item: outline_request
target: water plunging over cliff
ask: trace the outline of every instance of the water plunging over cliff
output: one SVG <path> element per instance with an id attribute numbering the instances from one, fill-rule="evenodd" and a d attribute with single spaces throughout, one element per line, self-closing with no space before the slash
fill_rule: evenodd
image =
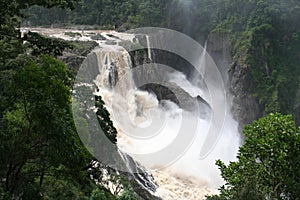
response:
<path id="1" fill-rule="evenodd" d="M 175 70 L 160 74 L 165 78 L 170 89 L 179 90 L 184 102 L 188 102 L 194 99 L 199 105 L 198 109 L 187 109 L 168 100 L 157 101 L 155 94 L 139 90 L 133 78 L 131 60 L 127 51 L 117 44 L 123 41 L 135 42 L 135 35 L 126 33 L 119 33 L 112 31 L 77 31 L 82 37 L 71 37 L 65 34 L 68 30 L 37 29 L 44 34 L 69 40 L 96 40 L 100 47 L 89 55 L 79 70 L 75 86 L 74 98 L 85 106 L 80 109 L 93 110 L 95 103 L 93 99 L 94 94 L 90 94 L 81 101 L 76 95 L 82 85 L 87 86 L 81 92 L 91 89 L 94 91 L 99 90 L 95 94 L 101 95 L 109 112 L 114 124 L 118 131 L 118 146 L 120 150 L 115 152 L 126 162 L 127 167 L 137 181 L 148 190 L 165 199 L 203 199 L 205 195 L 212 193 L 216 187 L 220 186 L 222 182 L 217 168 L 214 163 L 217 158 L 226 161 L 234 159 L 239 143 L 237 127 L 237 123 L 233 120 L 229 111 L 230 105 L 226 105 L 227 111 L 221 134 L 214 149 L 205 157 L 199 156 L 199 152 L 205 144 L 209 126 L 215 126 L 210 120 L 213 115 L 218 115 L 217 107 L 211 105 L 209 99 L 206 103 L 209 92 L 203 83 L 203 77 L 212 85 L 210 93 L 215 93 L 215 99 L 221 92 L 211 90 L 219 90 L 215 81 L 215 77 L 208 74 L 205 68 L 207 63 L 204 51 L 194 50 L 191 45 L 182 50 L 197 61 L 192 64 L 200 67 L 199 76 L 186 77 L 184 73 L 176 72 Z M 159 159 L 148 159 L 142 155 L 158 151 L 164 147 L 173 143 L 179 132 L 184 132 L 183 136 L 188 136 L 191 131 L 197 131 L 190 144 L 174 162 L 166 166 L 163 157 Z M 151 48 L 158 49 L 151 37 L 147 36 L 144 40 L 148 59 L 155 63 L 156 54 L 152 54 Z M 167 40 L 158 40 L 161 46 L 182 47 L 181 40 L 171 41 Z M 189 130 L 189 123 L 199 122 L 196 130 Z M 113 168 L 114 163 L 110 163 L 111 155 L 107 152 L 107 164 Z M 84 131 L 80 138 L 88 146 L 88 141 Z M 93 116 L 89 111 L 85 118 L 93 120 Z M 147 170 L 151 170 L 156 183 L 153 182 L 151 174 L 147 174 Z M 186 121 L 186 126 L 181 128 L 182 120 Z M 146 169 L 136 162 L 137 160 L 148 169 Z M 78 104 L 74 103 L 75 111 Z M 177 145 L 180 149 L 180 139 Z M 98 124 L 96 120 L 91 124 Z M 172 157 L 172 152 L 167 152 Z M 207 115 L 201 115 L 202 111 Z M 93 82 L 97 85 L 95 89 Z M 133 155 L 132 159 L 128 154 Z"/>
<path id="2" fill-rule="evenodd" d="M 148 57 L 151 61 L 152 60 L 151 49 L 149 36 L 147 35 L 146 34 L 147 48 Z"/>
<path id="3" fill-rule="evenodd" d="M 210 122 L 210 117 L 206 119 L 201 118 L 193 113 L 187 112 L 172 102 L 168 101 L 159 102 L 154 94 L 136 88 L 131 71 L 132 66 L 129 54 L 123 49 L 114 49 L 113 51 L 104 48 L 100 48 L 94 52 L 97 56 L 98 64 L 100 72 L 96 78 L 95 82 L 99 89 L 98 95 L 101 95 L 111 116 L 113 122 L 118 131 L 118 147 L 123 151 L 127 153 L 147 168 L 154 170 L 153 174 L 159 186 L 156 194 L 165 199 L 200 199 L 211 192 L 222 183 L 218 170 L 214 163 L 217 158 L 226 161 L 233 159 L 238 146 L 237 124 L 228 113 L 226 119 L 222 135 L 218 144 L 211 154 L 204 159 L 199 160 L 199 151 L 205 139 Z M 190 121 L 198 121 L 200 125 L 197 130 L 196 136 L 190 147 L 183 155 L 170 166 L 164 166 L 163 163 L 150 161 L 143 158 L 143 154 L 155 152 L 169 144 L 175 139 L 176 135 L 179 131 L 190 132 L 189 127 L 181 130 L 180 123 L 183 117 Z M 179 72 L 173 72 L 164 76 L 168 77 L 168 82 L 176 85 L 188 93 L 191 97 L 205 96 L 203 89 L 187 80 L 186 76 Z M 140 130 L 155 130 L 156 134 L 146 139 L 141 135 L 145 134 Z M 158 118 L 163 119 L 163 125 L 158 129 L 153 122 Z M 204 56 L 201 56 L 200 63 L 203 63 Z M 147 56 L 151 55 L 149 48 Z M 148 39 L 146 44 L 150 45 Z M 213 113 L 206 113 L 210 116 Z"/>

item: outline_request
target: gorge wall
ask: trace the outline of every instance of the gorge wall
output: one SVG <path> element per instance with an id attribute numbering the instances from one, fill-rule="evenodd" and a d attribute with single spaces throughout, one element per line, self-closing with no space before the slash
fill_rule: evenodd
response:
<path id="1" fill-rule="evenodd" d="M 255 120 L 263 116 L 268 113 L 268 112 L 264 105 L 260 104 L 257 95 L 254 95 L 254 91 L 256 90 L 260 83 L 257 83 L 252 75 L 250 67 L 246 64 L 241 57 L 247 54 L 247 52 L 239 53 L 240 57 L 234 56 L 231 50 L 230 41 L 230 35 L 225 33 L 217 33 L 213 32 L 209 34 L 207 42 L 208 44 L 207 50 L 212 57 L 219 69 L 223 77 L 228 93 L 231 93 L 232 99 L 228 99 L 232 104 L 232 113 L 235 119 L 239 122 L 240 127 L 240 133 L 243 129 L 244 125 L 250 124 Z M 298 82 L 298 91 L 296 96 L 294 105 L 292 105 L 292 114 L 296 123 L 296 124 L 300 125 L 300 106 L 299 102 L 300 92 L 300 85 Z M 281 112 L 286 113 L 282 109 Z"/>
<path id="2" fill-rule="evenodd" d="M 208 45 L 207 49 L 209 53 L 212 57 L 219 69 L 222 75 L 227 90 L 226 92 L 232 95 L 227 95 L 228 101 L 231 102 L 231 111 L 234 117 L 239 123 L 239 128 L 241 132 L 245 124 L 249 124 L 253 122 L 253 120 L 257 119 L 262 116 L 262 109 L 259 105 L 257 99 L 248 92 L 255 87 L 253 83 L 252 78 L 250 74 L 249 69 L 246 65 L 239 61 L 239 58 L 233 58 L 230 48 L 229 42 L 230 38 L 229 34 L 225 34 L 211 33 L 209 36 L 207 41 Z"/>
<path id="3" fill-rule="evenodd" d="M 229 34 L 221 34 L 213 32 L 209 34 L 207 41 L 207 50 L 209 54 L 213 59 L 217 66 L 223 78 L 227 95 L 227 101 L 231 106 L 231 111 L 235 120 L 239 121 L 239 130 L 241 132 L 245 124 L 249 124 L 263 115 L 263 109 L 259 104 L 257 98 L 253 97 L 250 92 L 255 86 L 248 67 L 241 62 L 239 58 L 234 58 L 231 52 L 230 45 L 230 38 Z M 171 66 L 175 69 L 185 74 L 188 78 L 192 78 L 194 70 L 193 66 L 184 59 L 169 52 L 153 49 L 152 52 L 152 60 L 150 62 L 147 57 L 147 50 L 131 53 L 134 67 L 140 65 L 152 62 L 160 63 L 169 66 Z M 154 92 L 157 96 L 159 100 L 164 99 L 170 100 L 177 103 L 176 97 L 172 91 L 157 85 L 148 85 L 142 88 L 142 89 Z M 160 74 L 156 74 L 155 70 L 151 71 L 148 67 L 148 70 L 139 75 L 139 78 L 145 78 L 150 76 L 157 77 L 161 76 Z M 159 42 L 160 38 L 158 34 L 155 38 L 152 38 L 151 42 Z M 145 39 L 141 38 L 140 40 L 142 43 L 146 43 Z"/>

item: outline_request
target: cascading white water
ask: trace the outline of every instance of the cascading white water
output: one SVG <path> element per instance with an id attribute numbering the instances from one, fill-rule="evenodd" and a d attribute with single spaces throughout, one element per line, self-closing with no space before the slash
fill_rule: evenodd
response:
<path id="1" fill-rule="evenodd" d="M 159 150 L 171 143 L 179 131 L 183 110 L 173 103 L 169 101 L 165 101 L 163 105 L 157 100 L 156 96 L 147 92 L 137 89 L 134 83 L 131 72 L 131 63 L 129 54 L 123 49 L 110 49 L 102 48 L 94 52 L 97 54 L 100 73 L 95 81 L 100 89 L 98 95 L 101 95 L 111 116 L 113 122 L 118 131 L 118 147 L 123 151 L 129 154 L 145 154 L 154 152 Z M 220 159 L 226 162 L 234 159 L 238 148 L 239 140 L 239 135 L 237 129 L 237 124 L 232 118 L 229 112 L 227 113 L 221 136 L 216 146 L 210 154 L 204 159 L 199 160 L 199 152 L 207 135 L 210 124 L 209 118 L 205 119 L 191 113 L 184 116 L 193 121 L 198 121 L 199 125 L 196 136 L 192 144 L 186 152 L 174 163 L 166 168 L 158 161 L 154 163 L 140 156 L 136 159 L 148 169 L 154 169 L 153 174 L 159 186 L 156 194 L 165 199 L 201 199 L 208 194 L 214 193 L 216 188 L 222 184 L 219 171 L 215 165 L 215 160 Z M 169 82 L 175 84 L 183 89 L 193 97 L 202 96 L 205 100 L 206 92 L 199 85 L 189 82 L 184 74 L 176 72 L 164 75 L 169 77 Z M 148 128 L 152 130 L 151 123 L 157 118 L 162 116 L 164 120 L 163 125 L 157 134 L 147 139 L 139 139 L 140 128 Z M 199 63 L 204 63 L 205 56 L 201 56 Z M 148 55 L 151 59 L 151 53 L 148 49 Z M 147 38 L 147 45 L 149 41 Z"/>
<path id="2" fill-rule="evenodd" d="M 204 49 L 200 57 L 199 58 L 199 67 L 200 65 L 199 69 L 200 68 L 199 72 L 202 77 L 204 77 L 205 69 L 205 62 L 206 54 L 207 46 L 207 42 L 206 40 L 204 47 Z"/>
<path id="3" fill-rule="evenodd" d="M 151 61 L 152 60 L 151 49 L 149 36 L 147 34 L 146 36 L 147 47 L 148 57 Z"/>
<path id="4" fill-rule="evenodd" d="M 178 131 L 182 117 L 183 110 L 173 103 L 168 100 L 161 104 L 154 95 L 137 89 L 133 80 L 131 72 L 131 59 L 127 52 L 122 48 L 117 45 L 106 44 L 106 41 L 97 41 L 101 47 L 96 52 L 100 74 L 97 77 L 95 81 L 99 89 L 99 93 L 105 102 L 114 124 L 118 131 L 118 145 L 121 150 L 130 154 L 143 154 L 156 151 L 170 144 L 175 137 Z M 164 199 L 203 199 L 205 195 L 215 192 L 215 188 L 222 184 L 218 169 L 215 165 L 215 160 L 220 159 L 226 162 L 234 159 L 238 148 L 239 140 L 239 134 L 237 130 L 237 123 L 233 120 L 229 111 L 230 105 L 227 105 L 227 113 L 221 136 L 216 146 L 205 159 L 199 159 L 199 152 L 205 140 L 208 128 L 211 124 L 208 118 L 201 118 L 192 113 L 184 116 L 192 120 L 198 120 L 200 125 L 197 130 L 196 137 L 187 151 L 172 165 L 162 169 L 161 163 L 157 159 L 157 162 L 149 162 L 141 157 L 135 158 L 142 164 L 149 169 L 153 169 L 153 174 L 158 185 L 157 194 Z M 195 97 L 199 95 L 205 100 L 208 95 L 200 78 L 196 76 L 191 78 L 190 84 L 184 74 L 178 72 L 176 73 L 164 74 L 169 80 L 185 90 L 191 96 Z M 159 133 L 150 138 L 139 140 L 137 136 L 141 135 L 140 128 L 148 128 L 152 130 L 151 124 L 157 118 L 162 116 L 164 122 Z M 71 30 L 61 30 L 41 29 L 36 31 L 48 35 L 69 40 L 75 40 L 63 33 Z M 134 35 L 123 33 L 98 31 L 97 33 L 107 38 L 108 33 L 115 35 L 124 40 L 133 41 Z M 202 66 L 200 72 L 201 76 L 205 75 L 204 65 L 205 63 L 205 50 L 197 60 L 197 66 Z M 146 36 L 148 53 L 148 58 L 152 60 L 150 38 Z M 94 32 L 85 31 L 84 35 L 78 40 L 92 40 L 89 34 Z M 126 156 L 123 160 L 127 160 Z"/>

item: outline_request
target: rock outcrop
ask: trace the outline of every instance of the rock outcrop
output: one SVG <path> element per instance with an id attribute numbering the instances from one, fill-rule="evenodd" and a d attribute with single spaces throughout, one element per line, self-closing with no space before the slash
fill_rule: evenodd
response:
<path id="1" fill-rule="evenodd" d="M 228 101 L 231 105 L 231 111 L 234 117 L 239 123 L 239 128 L 241 132 L 245 124 L 249 124 L 262 115 L 260 107 L 258 103 L 257 99 L 250 94 L 250 90 L 254 88 L 252 78 L 250 74 L 249 69 L 246 65 L 241 63 L 238 58 L 234 58 L 230 50 L 229 38 L 229 34 L 225 34 L 211 33 L 208 38 L 208 46 L 207 48 L 209 53 L 212 57 L 221 73 L 228 93 L 227 98 Z"/>

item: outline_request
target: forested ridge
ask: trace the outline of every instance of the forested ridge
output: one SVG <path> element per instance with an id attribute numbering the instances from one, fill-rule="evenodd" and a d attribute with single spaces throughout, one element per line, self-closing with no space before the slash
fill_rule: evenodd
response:
<path id="1" fill-rule="evenodd" d="M 84 0 L 78 1 L 66 0 L 60 1 L 56 0 L 44 1 L 35 0 L 21 1 L 1 0 L 0 5 L 0 138 L 0 199 L 140 199 L 125 178 L 111 170 L 112 180 L 126 186 L 121 196 L 113 194 L 101 185 L 97 185 L 91 177 L 96 177 L 101 183 L 103 173 L 93 166 L 96 161 L 83 146 L 76 132 L 71 109 L 71 98 L 72 80 L 75 72 L 57 59 L 64 51 L 79 48 L 76 44 L 54 39 L 46 38 L 34 33 L 29 33 L 22 38 L 19 28 L 23 26 L 46 26 L 58 27 L 82 25 L 81 28 L 115 29 L 119 31 L 124 31 L 134 27 L 153 26 L 166 27 L 180 31 L 203 43 L 210 33 L 229 35 L 231 54 L 237 65 L 241 66 L 250 76 L 249 84 L 247 93 L 255 98 L 260 107 L 263 118 L 246 127 L 244 133 L 246 140 L 238 155 L 238 161 L 226 165 L 220 161 L 216 161 L 227 184 L 220 188 L 221 194 L 208 199 L 293 199 L 299 199 L 300 170 L 299 165 L 300 145 L 299 130 L 294 123 L 300 123 L 300 2 L 296 0 L 185 0 Z M 116 132 L 99 96 L 96 105 L 98 109 L 99 123 L 106 128 L 108 136 L 115 144 Z M 286 116 L 279 114 L 266 114 L 275 113 L 292 114 Z"/>

